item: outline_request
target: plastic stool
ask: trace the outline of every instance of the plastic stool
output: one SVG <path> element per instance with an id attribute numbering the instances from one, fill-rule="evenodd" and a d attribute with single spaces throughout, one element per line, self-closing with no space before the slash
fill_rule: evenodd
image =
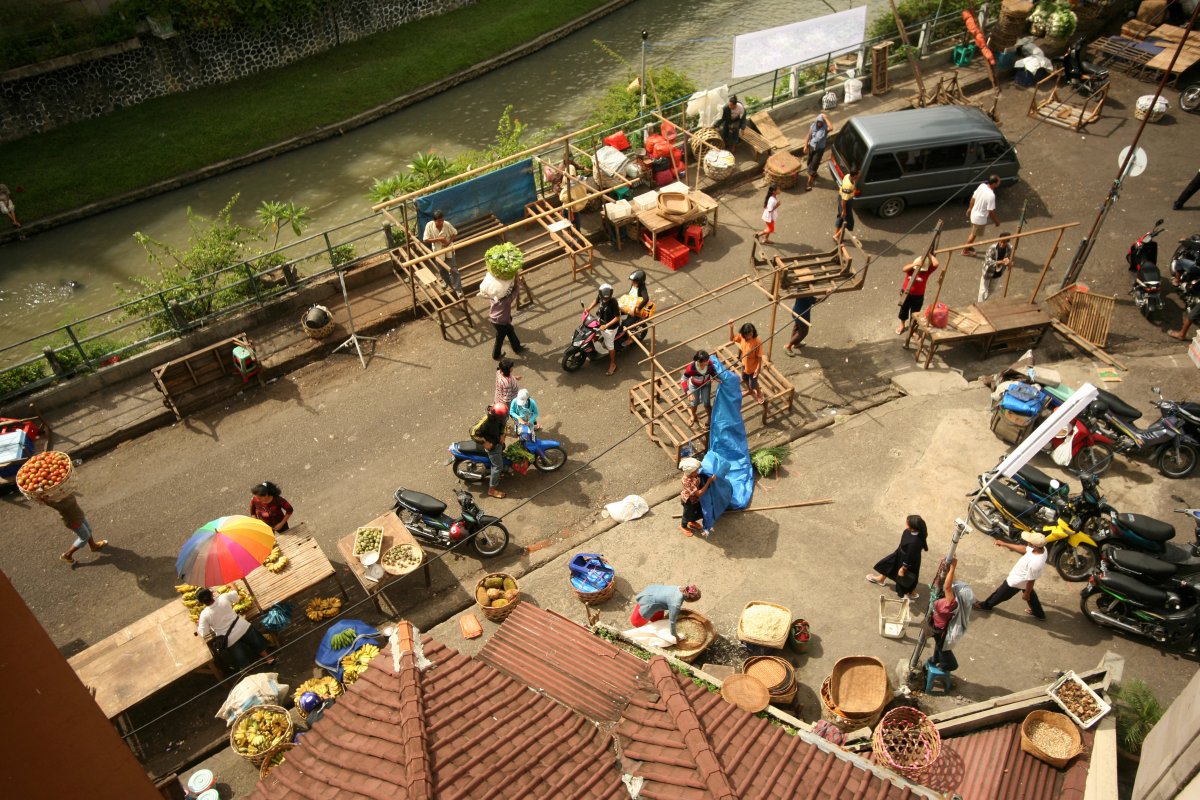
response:
<path id="1" fill-rule="evenodd" d="M 234 366 L 245 384 L 253 377 L 259 374 L 261 367 L 256 354 L 253 350 L 239 345 L 234 347 L 232 351 L 232 357 Z"/>
<path id="2" fill-rule="evenodd" d="M 953 684 L 953 680 L 951 674 L 933 665 L 931 660 L 927 660 L 925 664 L 926 672 L 926 676 L 925 693 L 932 695 L 942 695 L 947 694 L 952 690 Z"/>
<path id="3" fill-rule="evenodd" d="M 702 250 L 704 242 L 704 230 L 703 226 L 695 225 L 688 225 L 685 231 L 684 238 L 684 243 L 691 249 L 698 253 Z"/>

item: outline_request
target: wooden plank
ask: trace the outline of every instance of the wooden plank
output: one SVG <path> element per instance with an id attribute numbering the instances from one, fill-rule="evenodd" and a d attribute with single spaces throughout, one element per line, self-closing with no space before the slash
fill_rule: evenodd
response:
<path id="1" fill-rule="evenodd" d="M 762 135 L 774 148 L 791 150 L 791 140 L 778 126 L 772 118 L 766 109 L 750 116 L 750 120 L 758 126 Z"/>
<path id="2" fill-rule="evenodd" d="M 282 552 L 289 560 L 288 566 L 281 573 L 272 573 L 264 567 L 257 568 L 245 578 L 259 606 L 259 613 L 264 612 L 273 605 L 296 595 L 334 575 L 333 565 L 323 552 L 319 545 L 312 537 L 289 531 L 278 535 L 276 542 Z"/>
<path id="3" fill-rule="evenodd" d="M 1057 320 L 1052 320 L 1051 324 L 1055 331 L 1091 355 L 1105 362 L 1122 370 L 1128 369 L 1123 363 L 1102 349 L 1094 345 L 1079 335 L 1067 325 Z"/>

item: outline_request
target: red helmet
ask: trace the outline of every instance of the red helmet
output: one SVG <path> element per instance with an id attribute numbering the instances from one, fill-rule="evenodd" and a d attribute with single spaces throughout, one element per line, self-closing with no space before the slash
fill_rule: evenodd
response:
<path id="1" fill-rule="evenodd" d="M 450 538 L 454 541 L 459 541 L 466 537 L 469 531 L 467 525 L 460 521 L 459 521 L 452 524 L 449 531 Z"/>
<path id="2" fill-rule="evenodd" d="M 496 402 L 491 408 L 492 414 L 500 416 L 507 416 L 509 412 L 508 405 L 502 402 Z"/>

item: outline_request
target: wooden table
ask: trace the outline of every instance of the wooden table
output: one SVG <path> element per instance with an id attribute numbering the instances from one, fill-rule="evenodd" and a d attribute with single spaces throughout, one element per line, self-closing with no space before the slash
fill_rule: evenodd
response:
<path id="1" fill-rule="evenodd" d="M 278 534 L 276 542 L 282 552 L 289 560 L 287 567 L 281 573 L 273 573 L 261 566 L 244 578 L 256 603 L 251 616 L 260 615 L 277 603 L 294 597 L 329 577 L 334 577 L 345 600 L 349 601 L 348 595 L 332 564 L 313 537 L 296 533 L 298 526 L 290 531 Z"/>
<path id="2" fill-rule="evenodd" d="M 703 217 L 708 217 L 711 235 L 716 235 L 719 207 L 719 203 L 713 198 L 700 190 L 690 190 L 688 195 L 693 205 L 692 210 L 682 218 L 668 219 L 662 216 L 655 210 L 641 210 L 634 212 L 638 221 L 651 235 L 649 250 L 652 257 L 657 251 L 657 239 L 659 234 L 676 227 L 684 226 Z"/>
<path id="3" fill-rule="evenodd" d="M 1001 298 L 970 305 L 961 311 L 950 309 L 946 328 L 934 328 L 922 312 L 911 316 L 905 348 L 915 335 L 918 339 L 915 356 L 918 363 L 924 360 L 924 368 L 928 369 L 937 350 L 941 345 L 964 341 L 974 341 L 980 345 L 985 355 L 995 351 L 1023 348 L 1035 345 L 1050 326 L 1052 319 L 1040 307 L 1018 298 Z"/>
<path id="4" fill-rule="evenodd" d="M 380 580 L 374 581 L 366 576 L 365 569 L 358 557 L 352 553 L 356 534 L 352 532 L 338 541 L 337 546 L 339 552 L 365 592 L 372 597 L 380 612 L 397 618 L 399 614 L 383 591 L 386 586 L 404 577 L 385 573 Z M 421 549 L 425 584 L 427 588 L 431 586 L 431 577 L 424 550 L 416 539 L 404 526 L 395 512 L 389 512 L 366 523 L 362 527 L 377 527 L 383 530 L 381 546 L 381 554 L 387 552 L 391 547 L 403 544 L 412 544 Z"/>

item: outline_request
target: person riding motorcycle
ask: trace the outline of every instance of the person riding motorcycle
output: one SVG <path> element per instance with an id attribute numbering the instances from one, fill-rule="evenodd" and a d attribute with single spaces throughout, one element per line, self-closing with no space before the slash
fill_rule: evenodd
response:
<path id="1" fill-rule="evenodd" d="M 1191 327 L 1195 323 L 1200 323 L 1200 267 L 1194 267 L 1190 266 L 1181 270 L 1173 266 L 1172 283 L 1177 286 L 1184 301 L 1185 307 L 1185 318 L 1181 329 L 1177 331 L 1171 331 L 1167 334 L 1175 339 L 1186 340 Z"/>
<path id="2" fill-rule="evenodd" d="M 599 330 L 600 336 L 596 342 L 597 350 L 607 350 L 609 357 L 609 368 L 606 374 L 611 376 L 616 370 L 616 341 L 622 329 L 622 316 L 618 302 L 614 297 L 614 291 L 611 285 L 604 283 L 599 288 L 596 298 L 587 309 L 587 314 L 593 314 L 600 324 Z"/>
<path id="3" fill-rule="evenodd" d="M 496 403 L 488 407 L 486 416 L 471 429 L 471 437 L 482 445 L 487 452 L 491 466 L 487 495 L 496 498 L 505 498 L 505 493 L 499 490 L 498 486 L 505 467 L 505 439 L 507 422 L 509 415 L 509 407 L 503 403 Z"/>

